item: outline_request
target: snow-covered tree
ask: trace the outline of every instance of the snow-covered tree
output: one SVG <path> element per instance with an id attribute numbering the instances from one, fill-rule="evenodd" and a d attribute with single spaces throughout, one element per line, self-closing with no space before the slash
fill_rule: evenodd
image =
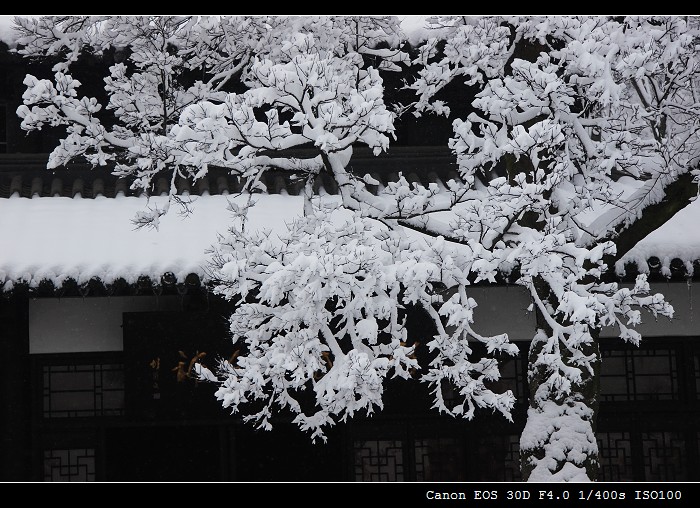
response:
<path id="1" fill-rule="evenodd" d="M 425 43 L 419 60 L 425 65 L 413 87 L 417 91 L 416 113 L 449 114 L 448 106 L 434 96 L 454 79 L 479 87 L 472 115 L 454 122 L 455 137 L 450 141 L 464 177 L 483 187 L 481 203 L 497 209 L 491 214 L 498 241 L 486 245 L 498 260 L 516 261 L 520 275 L 517 283 L 526 287 L 532 296 L 540 327 L 530 345 L 528 375 L 531 391 L 527 422 L 519 444 L 524 478 L 541 481 L 595 478 L 597 466 L 595 419 L 598 390 L 596 381 L 600 358 L 596 337 L 601 326 L 617 326 L 622 339 L 638 345 L 641 336 L 631 328 L 640 322 L 639 306 L 670 316 L 673 311 L 660 295 L 649 296 L 645 277 L 640 276 L 632 290 L 603 282 L 606 257 L 622 256 L 634 235 L 644 230 L 642 217 L 662 201 L 671 185 L 686 185 L 700 154 L 698 142 L 697 64 L 698 20 L 681 17 L 538 17 L 508 18 L 486 17 L 477 19 L 437 18 L 430 20 L 442 35 Z M 473 217 L 465 222 L 475 230 L 483 229 L 481 218 Z"/>
<path id="2" fill-rule="evenodd" d="M 145 212 L 137 219 L 140 224 L 158 227 L 158 219 L 174 200 L 186 209 L 188 205 L 177 193 L 175 183 L 178 176 L 197 180 L 206 174 L 207 164 L 215 163 L 231 169 L 235 174 L 244 174 L 248 165 L 266 164 L 266 156 L 252 157 L 250 153 L 232 154 L 226 150 L 248 143 L 260 152 L 270 147 L 293 146 L 300 143 L 298 138 L 280 142 L 290 126 L 273 118 L 277 107 L 269 108 L 268 132 L 259 132 L 261 125 L 256 116 L 264 107 L 265 100 L 256 98 L 244 105 L 229 92 L 240 92 L 260 81 L 258 72 L 267 72 L 264 62 L 284 62 L 293 67 L 294 52 L 307 34 L 314 51 L 336 54 L 350 65 L 364 59 L 376 61 L 375 69 L 396 69 L 408 56 L 396 48 L 401 38 L 396 19 L 371 17 L 301 17 L 245 16 L 223 17 L 133 16 L 49 16 L 37 18 L 16 18 L 19 53 L 29 58 L 51 57 L 56 60 L 54 81 L 27 75 L 23 106 L 17 112 L 26 131 L 40 129 L 44 126 L 67 126 L 67 135 L 50 155 L 48 167 L 55 168 L 79 157 L 94 165 L 114 164 L 114 175 L 133 178 L 132 189 L 152 190 L 155 175 L 170 174 L 170 199 L 165 208 Z M 210 146 L 205 150 L 176 135 L 181 116 L 191 105 L 215 103 L 225 110 L 227 101 L 233 101 L 230 107 L 240 111 L 235 121 L 241 124 L 240 134 L 220 147 Z M 81 82 L 71 76 L 70 69 L 83 53 L 101 54 L 110 49 L 119 53 L 103 82 L 109 100 L 104 104 L 94 97 L 79 97 Z M 185 115 L 200 115 L 206 111 L 195 112 L 190 109 Z M 308 71 L 316 72 L 313 63 Z M 215 115 L 209 122 L 218 122 Z M 270 164 L 282 164 L 278 159 Z"/>
<path id="3" fill-rule="evenodd" d="M 215 373 L 198 366 L 200 375 L 218 383 L 221 404 L 266 429 L 277 410 L 291 411 L 300 428 L 324 440 L 324 429 L 355 414 L 380 409 L 387 377 L 417 378 L 430 384 L 436 410 L 471 419 L 479 408 L 494 410 L 509 418 L 515 397 L 490 389 L 499 378 L 499 360 L 518 351 L 505 334 L 484 337 L 475 330 L 469 285 L 494 282 L 504 272 L 530 293 L 538 324 L 530 346 L 528 375 L 531 388 L 527 423 L 520 443 L 524 479 L 539 481 L 596 479 L 597 463 L 595 425 L 600 357 L 597 337 L 602 326 L 618 327 L 621 339 L 638 345 L 642 310 L 671 317 L 673 311 L 661 295 L 651 295 L 644 275 L 630 288 L 609 280 L 609 264 L 645 230 L 646 219 L 673 186 L 688 184 L 697 161 L 696 23 L 683 17 L 445 17 L 432 20 L 436 35 L 420 46 L 412 63 L 402 49 L 403 35 L 395 17 L 70 17 L 20 21 L 20 51 L 27 56 L 59 56 L 54 81 L 27 76 L 24 103 L 17 111 L 27 131 L 49 125 L 67 125 L 67 136 L 49 158 L 51 168 L 81 156 L 96 165 L 114 164 L 116 174 L 132 178 L 134 188 L 150 189 L 155 174 L 173 174 L 171 198 L 177 201 L 175 175 L 198 179 L 211 167 L 224 167 L 244 180 L 249 206 L 231 206 L 235 223 L 212 251 L 213 290 L 238 304 L 229 322 L 239 352 Z M 447 114 L 456 106 L 473 112 L 455 120 L 450 142 L 462 179 L 425 187 L 400 179 L 381 188 L 372 177 L 351 172 L 353 148 L 365 144 L 377 154 L 387 151 L 395 133 L 396 111 L 412 112 L 428 126 L 431 114 Z M 304 214 L 277 236 L 246 228 L 246 216 L 265 170 L 277 168 L 304 182 Z M 79 84 L 68 72 L 82 51 L 122 50 L 125 60 L 112 66 L 105 82 L 108 104 L 79 95 Z M 408 306 L 421 307 L 432 320 L 436 334 L 426 343 L 431 360 L 420 365 L 403 323 Z M 392 110 L 385 102 L 384 72 L 407 70 L 409 62 L 421 69 L 409 86 L 416 102 Z M 314 195 L 314 180 L 324 172 L 338 185 L 339 196 Z M 153 225 L 164 210 L 152 210 L 136 220 Z M 464 86 L 462 95 L 448 94 L 451 105 L 441 94 L 455 84 Z M 484 343 L 486 355 L 475 355 L 474 343 Z"/>

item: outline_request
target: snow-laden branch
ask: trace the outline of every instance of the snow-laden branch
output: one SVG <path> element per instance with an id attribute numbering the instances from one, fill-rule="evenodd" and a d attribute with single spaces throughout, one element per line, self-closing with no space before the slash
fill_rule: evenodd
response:
<path id="1" fill-rule="evenodd" d="M 469 325 L 475 303 L 462 292 L 460 297 L 470 305 L 457 305 L 454 296 L 451 304 L 436 310 L 442 299 L 430 288 L 457 278 L 466 280 L 463 270 L 469 263 L 469 258 L 455 258 L 446 266 L 443 261 L 450 250 L 448 245 L 405 249 L 406 238 L 374 221 L 340 208 L 333 213 L 309 215 L 291 224 L 289 232 L 277 238 L 245 233 L 241 228 L 233 228 L 228 238 L 220 243 L 212 270 L 219 283 L 216 292 L 242 302 L 231 317 L 231 331 L 244 353 L 236 357 L 241 369 L 223 369 L 218 397 L 235 411 L 254 394 L 274 405 L 275 401 L 266 395 L 278 393 L 287 378 L 297 388 L 309 383 L 316 392 L 315 407 L 298 409 L 297 423 L 317 437 L 323 437 L 323 427 L 360 410 L 371 412 L 381 404 L 382 380 L 388 376 L 411 377 L 414 370 L 422 368 L 414 358 L 415 345 L 408 345 L 404 322 L 406 305 L 422 306 L 435 324 L 438 334 L 428 347 L 455 366 L 448 371 L 437 359 L 421 378 L 436 385 L 449 381 L 461 390 L 464 400 L 448 410 L 452 414 L 473 418 L 475 407 L 492 407 L 509 417 L 514 400 L 511 394 L 496 394 L 487 389 L 488 382 L 499 379 L 497 363 L 477 359 L 469 370 L 462 365 L 471 351 L 465 342 L 460 354 L 453 350 L 453 342 L 464 342 L 463 330 L 487 344 L 489 354 L 513 354 L 518 351 L 505 336 L 485 337 L 474 332 Z M 270 423 L 267 412 L 260 415 L 258 424 L 267 427 Z M 446 324 L 455 329 L 451 340 L 442 322 L 444 315 Z M 290 354 L 303 346 L 305 355 Z M 251 296 L 255 296 L 255 303 L 245 303 Z M 441 397 L 437 397 L 436 405 L 442 408 Z M 338 376 L 350 376 L 342 382 Z M 285 376 L 272 376 L 283 371 Z"/>

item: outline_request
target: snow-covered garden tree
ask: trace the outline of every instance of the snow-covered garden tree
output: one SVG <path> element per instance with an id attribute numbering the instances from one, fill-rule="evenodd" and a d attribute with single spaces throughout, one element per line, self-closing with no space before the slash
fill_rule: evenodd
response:
<path id="1" fill-rule="evenodd" d="M 596 413 L 600 359 L 597 336 L 602 327 L 616 327 L 622 340 L 638 344 L 641 336 L 633 329 L 645 315 L 673 315 L 662 295 L 651 295 L 644 275 L 630 287 L 621 287 L 609 278 L 611 263 L 653 227 L 687 204 L 687 199 L 663 200 L 673 188 L 690 186 L 698 154 L 697 23 L 682 17 L 442 17 L 431 20 L 434 36 L 409 49 L 396 17 L 53 17 L 19 21 L 19 51 L 29 57 L 58 57 L 53 81 L 27 76 L 24 103 L 17 111 L 26 130 L 64 124 L 67 134 L 48 159 L 52 169 L 80 157 L 95 165 L 113 165 L 115 174 L 133 179 L 133 187 L 150 191 L 155 175 L 171 174 L 171 201 L 187 206 L 176 193 L 176 176 L 198 180 L 212 167 L 225 167 L 244 181 L 249 205 L 231 207 L 232 226 L 212 252 L 212 290 L 237 304 L 229 324 L 239 353 L 213 372 L 199 366 L 200 375 L 219 384 L 217 395 L 224 407 L 269 430 L 274 413 L 287 410 L 311 437 L 324 439 L 324 429 L 359 412 L 371 413 L 380 408 L 387 378 L 415 378 L 430 385 L 435 410 L 470 419 L 479 410 L 497 411 L 510 420 L 515 396 L 490 389 L 499 377 L 499 361 L 518 352 L 506 335 L 482 336 L 474 319 L 470 285 L 494 283 L 502 273 L 529 292 L 538 325 L 530 345 L 528 375 L 531 393 L 527 421 L 520 443 L 523 478 L 533 481 L 595 480 L 597 476 Z M 416 115 L 419 124 L 455 110 L 471 112 L 454 120 L 450 145 L 462 176 L 445 187 L 416 185 L 401 177 L 382 188 L 371 176 L 352 173 L 353 148 L 365 144 L 377 155 L 390 149 L 399 115 Z M 275 236 L 246 227 L 246 214 L 261 187 L 261 175 L 272 168 L 304 182 L 304 214 Z M 104 79 L 107 103 L 82 95 L 69 70 L 83 51 L 119 50 L 121 56 Z M 405 327 L 406 307 L 421 307 L 435 327 L 428 344 L 429 362 L 419 363 Z M 385 75 L 405 72 L 412 99 L 399 106 L 386 103 Z M 314 181 L 322 173 L 331 177 L 340 189 L 337 197 L 314 194 Z M 153 226 L 167 209 L 149 209 L 135 220 Z M 475 354 L 475 343 L 484 344 L 485 355 Z"/>

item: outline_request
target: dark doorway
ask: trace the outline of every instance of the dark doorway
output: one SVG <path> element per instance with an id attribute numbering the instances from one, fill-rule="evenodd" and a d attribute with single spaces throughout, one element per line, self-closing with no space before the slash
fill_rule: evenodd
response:
<path id="1" fill-rule="evenodd" d="M 235 462 L 236 479 L 240 481 L 286 481 L 290 482 L 301 481 L 326 482 L 342 481 L 346 479 L 345 450 L 343 446 L 342 431 L 335 429 L 327 429 L 328 441 L 324 443 L 320 440 L 313 444 L 308 434 L 304 433 L 291 423 L 278 423 L 272 431 L 256 430 L 249 424 L 236 429 L 234 446 L 236 458 Z"/>
<path id="2" fill-rule="evenodd" d="M 226 317 L 218 313 L 196 312 L 141 312 L 137 313 L 124 313 L 123 319 L 126 402 L 126 415 L 130 420 L 145 421 L 173 420 L 180 422 L 216 418 L 225 418 L 228 413 L 215 398 L 216 383 L 198 382 L 192 371 L 193 365 L 201 356 L 201 364 L 215 372 L 220 358 L 227 358 L 233 353 L 233 345 L 228 335 L 228 327 Z"/>
<path id="3" fill-rule="evenodd" d="M 104 477 L 106 481 L 147 482 L 193 482 L 222 481 L 220 454 L 221 450 L 218 426 L 159 426 L 157 427 L 144 427 L 109 429 L 105 433 L 105 471 Z"/>

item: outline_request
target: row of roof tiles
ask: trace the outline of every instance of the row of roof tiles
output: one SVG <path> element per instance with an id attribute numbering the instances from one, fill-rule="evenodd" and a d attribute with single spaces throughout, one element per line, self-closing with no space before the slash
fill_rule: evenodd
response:
<path id="1" fill-rule="evenodd" d="M 50 171 L 46 169 L 47 154 L 0 156 L 0 198 L 21 197 L 51 197 L 58 196 L 74 198 L 114 197 L 118 195 L 140 196 L 143 190 L 132 190 L 128 180 L 114 176 L 105 168 L 91 168 L 84 164 L 72 164 L 68 167 Z M 367 150 L 359 150 L 359 156 L 353 159 L 353 167 L 358 174 L 369 174 L 384 185 L 388 182 L 398 180 L 400 171 L 409 181 L 427 185 L 433 183 L 441 184 L 450 179 L 460 180 L 454 160 L 449 152 L 440 147 L 426 147 L 418 151 L 400 149 L 390 156 L 373 157 Z M 239 193 L 243 183 L 224 169 L 211 168 L 207 175 L 193 183 L 184 178 L 177 178 L 176 185 L 179 193 L 193 195 L 221 195 Z M 303 189 L 303 181 L 292 181 L 284 172 L 271 170 L 264 173 L 261 179 L 268 193 L 298 195 Z M 329 175 L 321 174 L 315 181 L 315 192 L 337 195 L 337 185 Z M 150 195 L 167 195 L 170 188 L 169 178 L 161 177 L 155 180 Z"/>
<path id="2" fill-rule="evenodd" d="M 0 157 L 0 197 L 9 199 L 58 196 L 76 199 L 98 197 L 139 196 L 130 189 L 127 181 L 114 176 L 104 169 L 95 170 L 79 165 L 51 172 L 45 169 L 45 157 L 37 155 Z M 385 184 L 398 178 L 398 168 L 409 167 L 407 179 L 426 185 L 433 183 L 441 185 L 450 178 L 459 178 L 451 158 L 442 150 L 430 151 L 423 148 L 418 152 L 405 151 L 385 164 L 378 165 L 375 158 L 365 155 L 359 158 L 358 169 Z M 31 284 L 30 291 L 37 294 L 49 294 L 64 293 L 76 295 L 95 294 L 108 294 L 139 291 L 165 292 L 182 292 L 195 287 L 202 287 L 202 280 L 198 274 L 190 273 L 190 283 L 185 284 L 181 273 L 179 281 L 168 283 L 167 273 L 159 280 L 146 276 L 120 284 L 114 281 L 102 282 L 98 276 L 79 284 L 68 276 L 58 288 L 54 283 Z M 626 264 L 623 279 L 633 278 L 640 272 L 650 273 L 652 280 L 683 280 L 689 278 L 700 279 L 700 260 L 691 258 L 684 259 L 678 258 L 669 259 L 652 256 L 647 259 L 647 266 L 639 266 L 640 260 Z M 238 179 L 219 169 L 212 169 L 206 176 L 194 184 L 184 179 L 177 180 L 179 193 L 194 195 L 224 195 L 238 193 L 242 187 Z M 262 178 L 269 194 L 298 195 L 302 188 L 303 183 L 290 181 L 283 173 L 271 171 Z M 333 180 L 326 175 L 321 175 L 316 184 L 316 191 L 321 193 L 336 194 L 337 188 Z M 170 185 L 166 178 L 156 180 L 152 195 L 167 194 Z M 409 171 L 417 166 L 424 165 L 429 161 L 429 172 Z M 507 283 L 509 278 L 504 276 L 502 282 Z"/>
<path id="3" fill-rule="evenodd" d="M 114 197 L 118 195 L 137 196 L 143 195 L 143 189 L 131 190 L 129 181 L 101 172 L 91 175 L 73 177 L 69 175 L 47 174 L 0 174 L 0 198 L 64 197 L 77 198 Z M 179 195 L 219 195 L 234 194 L 242 191 L 242 182 L 237 178 L 219 171 L 213 171 L 193 183 L 186 179 L 178 177 L 176 183 Z M 302 192 L 304 184 L 301 180 L 292 181 L 279 171 L 267 171 L 260 180 L 269 194 L 281 194 L 298 195 Z M 328 175 L 320 174 L 314 184 L 314 192 L 324 194 L 338 194 L 336 182 Z M 426 186 L 431 183 L 444 184 L 444 180 L 435 171 L 421 177 L 416 172 L 404 175 L 408 181 Z M 170 183 L 167 178 L 162 177 L 155 180 L 151 195 L 168 195 L 170 188 Z M 371 176 L 382 184 L 380 188 L 390 181 L 397 181 L 400 175 L 395 172 L 387 174 L 372 171 Z M 456 171 L 448 175 L 449 179 L 460 179 Z M 368 186 L 374 193 L 379 189 Z"/>

